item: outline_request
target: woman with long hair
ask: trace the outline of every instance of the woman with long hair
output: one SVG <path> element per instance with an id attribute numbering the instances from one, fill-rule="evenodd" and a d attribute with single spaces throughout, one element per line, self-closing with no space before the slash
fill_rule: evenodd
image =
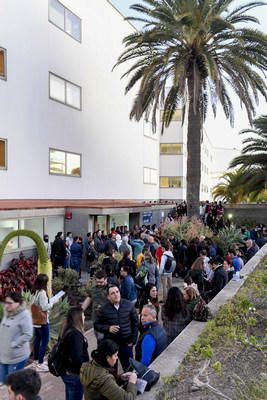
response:
<path id="1" fill-rule="evenodd" d="M 110 339 L 105 339 L 99 344 L 98 348 L 91 353 L 92 360 L 88 363 L 84 363 L 81 368 L 80 376 L 84 389 L 85 400 L 134 400 L 137 396 L 137 386 L 136 388 L 137 375 L 133 372 L 129 372 L 121 376 L 129 381 L 125 390 L 119 386 L 116 381 L 112 372 L 113 371 L 118 359 L 118 345 Z"/>
<path id="2" fill-rule="evenodd" d="M 197 287 L 200 294 L 203 295 L 204 293 L 204 262 L 203 257 L 198 257 L 194 262 L 191 267 L 191 269 L 188 273 L 188 274 L 192 279 L 195 284 L 197 284 Z"/>
<path id="3" fill-rule="evenodd" d="M 24 307 L 23 300 L 21 293 L 13 292 L 6 295 L 4 303 L 4 315 L 0 325 L 0 383 L 5 383 L 8 375 L 13 372 L 24 368 L 29 357 L 30 353 L 30 339 L 31 341 L 33 327 L 30 312 Z"/>
<path id="4" fill-rule="evenodd" d="M 34 361 L 36 368 L 40 372 L 48 372 L 48 367 L 46 362 L 44 362 L 44 358 L 48 343 L 49 343 L 50 330 L 49 329 L 49 311 L 53 306 L 49 303 L 49 299 L 47 293 L 48 276 L 45 274 L 38 274 L 33 287 L 33 298 L 31 310 L 32 310 L 32 317 L 34 328 Z"/>
<path id="5" fill-rule="evenodd" d="M 185 288 L 183 294 L 184 300 L 186 304 L 188 310 L 190 314 L 190 318 L 192 321 L 193 317 L 193 311 L 197 303 L 198 303 L 199 295 L 193 286 L 189 286 Z"/>
<path id="6" fill-rule="evenodd" d="M 167 298 L 165 303 L 162 308 L 162 316 L 163 326 L 167 334 L 169 343 L 177 336 L 179 335 L 182 330 L 186 327 L 190 320 L 190 317 L 182 293 L 178 287 L 173 287 L 169 289 L 167 294 Z"/>
<path id="7" fill-rule="evenodd" d="M 158 295 L 158 291 L 156 286 L 152 284 L 148 283 L 144 288 L 142 295 L 140 299 L 139 306 L 139 313 L 141 316 L 141 312 L 145 304 L 151 304 L 156 308 L 157 314 L 157 320 L 160 308 L 159 304 Z"/>
<path id="8" fill-rule="evenodd" d="M 83 388 L 79 376 L 82 363 L 89 361 L 88 348 L 87 340 L 84 335 L 84 314 L 81 307 L 73 307 L 68 312 L 61 334 L 61 338 L 63 342 L 64 365 L 66 372 L 62 377 L 62 379 L 65 385 L 65 400 L 82 400 L 83 394 Z"/>

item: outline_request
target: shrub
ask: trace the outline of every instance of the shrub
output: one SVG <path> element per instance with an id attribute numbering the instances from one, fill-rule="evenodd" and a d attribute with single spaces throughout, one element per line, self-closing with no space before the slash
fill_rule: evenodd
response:
<path id="1" fill-rule="evenodd" d="M 223 251 L 225 255 L 229 249 L 236 244 L 236 245 L 240 245 L 243 244 L 243 240 L 242 235 L 240 230 L 235 227 L 226 227 L 218 232 L 218 233 L 214 238 L 214 240 Z"/>
<path id="2" fill-rule="evenodd" d="M 49 315 L 50 329 L 50 335 L 52 340 L 56 340 L 58 337 L 62 328 L 64 321 L 68 311 L 70 307 L 67 296 L 62 300 L 61 300 L 53 306 L 51 310 Z"/>
<path id="3" fill-rule="evenodd" d="M 52 284 L 52 289 L 53 293 L 56 293 L 61 290 L 64 289 L 66 290 L 73 286 L 77 286 L 79 283 L 79 273 L 74 270 L 70 268 L 63 269 L 65 268 L 59 267 L 57 272 L 57 276 L 53 279 Z"/>
<path id="4" fill-rule="evenodd" d="M 167 239 L 172 235 L 178 240 L 184 239 L 188 242 L 197 237 L 203 236 L 208 237 L 212 237 L 213 235 L 212 231 L 204 225 L 202 221 L 194 217 L 190 219 L 185 218 L 182 219 L 181 223 L 177 222 L 174 222 L 167 224 L 166 223 L 162 224 L 160 228 L 163 238 Z"/>
<path id="5" fill-rule="evenodd" d="M 21 253 L 18 259 L 13 259 L 7 269 L 0 272 L 0 300 L 5 298 L 6 294 L 12 291 L 19 292 L 25 290 L 31 290 L 35 281 L 37 274 L 37 260 L 32 257 L 27 258 Z"/>

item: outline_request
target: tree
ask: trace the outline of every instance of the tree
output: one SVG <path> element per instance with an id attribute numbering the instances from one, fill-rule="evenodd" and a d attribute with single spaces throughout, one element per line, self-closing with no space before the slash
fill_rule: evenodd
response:
<path id="1" fill-rule="evenodd" d="M 262 1 L 249 2 L 232 9 L 236 0 L 143 0 L 143 4 L 135 4 L 130 7 L 141 16 L 127 18 L 144 24 L 141 30 L 125 37 L 123 41 L 125 49 L 118 59 L 116 66 L 126 63 L 130 63 L 127 70 L 121 77 L 130 77 L 125 92 L 127 93 L 139 82 L 139 89 L 131 110 L 130 118 L 139 121 L 144 115 L 146 119 L 151 112 L 153 128 L 156 129 L 156 120 L 158 108 L 163 108 L 162 131 L 169 126 L 176 108 L 182 107 L 183 117 L 188 114 L 187 145 L 188 154 L 187 165 L 187 199 L 189 216 L 198 215 L 199 211 L 200 167 L 200 156 L 203 125 L 210 103 L 215 117 L 217 102 L 221 103 L 225 114 L 232 124 L 234 120 L 232 100 L 228 92 L 229 87 L 238 95 L 241 104 L 245 107 L 248 117 L 251 122 L 255 114 L 255 107 L 259 93 L 267 100 L 265 80 L 263 74 L 267 66 L 267 38 L 262 32 L 246 27 L 247 22 L 258 23 L 256 18 L 247 13 L 254 8 L 264 5 Z"/>
<path id="2" fill-rule="evenodd" d="M 221 181 L 213 188 L 212 193 L 213 196 L 215 200 L 219 199 L 230 203 L 237 203 L 244 200 L 244 187 L 242 186 L 237 186 L 236 182 L 242 172 L 242 171 L 238 170 L 238 171 L 227 172 L 220 177 Z"/>
<path id="3" fill-rule="evenodd" d="M 243 140 L 244 147 L 241 152 L 241 155 L 234 158 L 229 167 L 241 167 L 243 172 L 239 177 L 237 181 L 237 185 L 242 185 L 244 188 L 244 193 L 255 199 L 264 193 L 266 194 L 267 186 L 267 114 L 255 119 L 253 123 L 254 128 L 246 129 L 241 131 L 240 134 L 250 134 L 254 135 Z"/>

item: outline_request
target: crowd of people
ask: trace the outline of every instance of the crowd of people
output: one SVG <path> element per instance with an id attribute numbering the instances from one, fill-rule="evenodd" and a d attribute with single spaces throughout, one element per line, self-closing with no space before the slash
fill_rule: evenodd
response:
<path id="1" fill-rule="evenodd" d="M 68 232 L 64 239 L 62 231 L 58 233 L 51 247 L 51 255 L 55 275 L 59 266 L 70 267 L 80 273 L 82 257 L 86 258 L 85 269 L 94 280 L 94 284 L 82 303 L 70 309 L 60 334 L 63 345 L 64 371 L 61 377 L 65 385 L 65 400 L 81 400 L 84 394 L 85 399 L 134 399 L 137 394 L 137 374 L 129 371 L 131 359 L 135 358 L 145 366 L 149 366 L 179 334 L 192 319 L 201 319 L 196 314 L 197 306 L 205 304 L 215 297 L 230 279 L 239 280 L 244 265 L 267 241 L 267 232 L 263 225 L 251 230 L 242 227 L 243 245 L 233 245 L 225 255 L 212 239 L 200 236 L 195 238 L 188 243 L 184 240 L 177 241 L 173 235 L 162 239 L 160 229 L 156 226 L 135 226 L 130 233 L 127 226 L 113 228 L 108 234 L 99 230 L 92 234 L 88 233 L 85 240 Z M 23 369 L 27 363 L 31 354 L 30 343 L 33 334 L 34 338 L 33 354 L 34 362 L 32 366 L 35 371 L 42 373 L 49 370 L 44 358 L 49 340 L 49 311 L 53 305 L 49 301 L 47 290 L 48 276 L 39 273 L 34 286 L 31 312 L 25 308 L 21 293 L 10 293 L 5 300 L 5 314 L 0 326 L 0 382 L 10 384 L 12 389 L 12 373 Z M 90 304 L 92 308 L 92 320 L 97 343 L 97 349 L 90 349 L 91 357 L 84 331 L 84 312 Z M 38 399 L 38 390 L 35 397 L 21 397 L 21 399 Z M 118 359 L 122 370 L 118 369 Z M 177 286 L 176 276 L 180 278 Z"/>

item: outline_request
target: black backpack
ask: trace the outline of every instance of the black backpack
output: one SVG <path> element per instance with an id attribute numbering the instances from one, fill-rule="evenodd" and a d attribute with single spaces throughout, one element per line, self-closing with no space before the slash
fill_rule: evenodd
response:
<path id="1" fill-rule="evenodd" d="M 65 334 L 63 338 L 59 337 L 57 341 L 48 355 L 48 364 L 49 372 L 53 375 L 57 377 L 60 377 L 66 374 L 65 361 L 63 347 L 64 337 L 71 331 L 67 331 L 69 332 Z"/>
<path id="2" fill-rule="evenodd" d="M 58 338 L 57 342 L 56 342 L 51 351 L 48 355 L 48 364 L 49 372 L 55 376 L 58 377 L 64 376 L 66 372 L 64 364 L 63 347 L 63 340 L 60 338 Z"/>
<path id="3" fill-rule="evenodd" d="M 176 266 L 176 262 L 174 258 L 175 257 L 172 257 L 168 255 L 165 254 L 163 255 L 167 257 L 167 259 L 164 266 L 164 272 L 169 273 L 175 272 L 174 271 Z"/>

